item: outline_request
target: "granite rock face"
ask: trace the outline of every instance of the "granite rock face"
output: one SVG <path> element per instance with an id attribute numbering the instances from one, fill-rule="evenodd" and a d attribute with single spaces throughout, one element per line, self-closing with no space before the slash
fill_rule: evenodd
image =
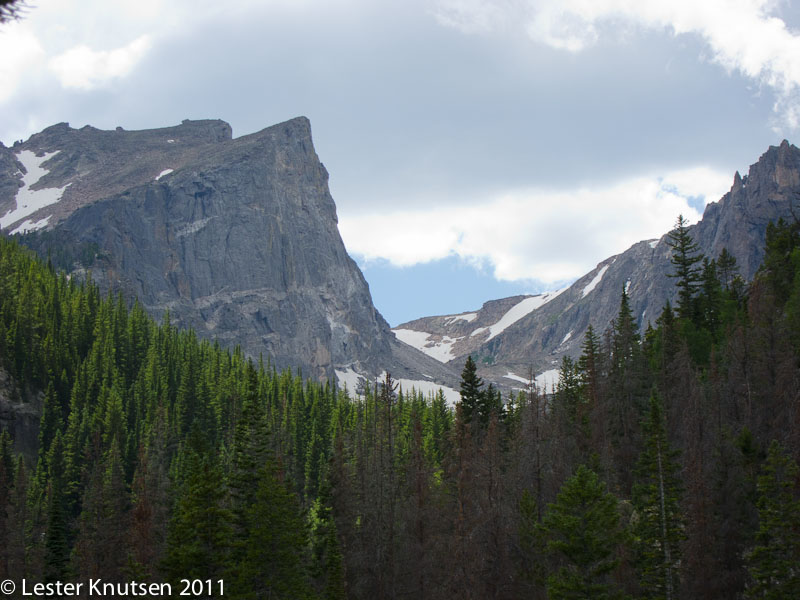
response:
<path id="1" fill-rule="evenodd" d="M 677 293 L 674 280 L 667 275 L 675 270 L 670 261 L 671 252 L 666 234 L 660 239 L 639 242 L 621 254 L 607 258 L 565 290 L 552 297 L 545 303 L 526 312 L 524 302 L 535 304 L 529 297 L 505 299 L 512 302 L 509 312 L 499 316 L 487 310 L 488 302 L 470 322 L 449 317 L 426 317 L 395 328 L 429 333 L 431 346 L 444 338 L 450 343 L 452 356 L 448 362 L 454 367 L 462 365 L 468 353 L 478 362 L 480 373 L 487 379 L 506 386 L 518 386 L 529 372 L 542 373 L 556 369 L 564 355 L 579 356 L 587 327 L 591 324 L 598 335 L 602 335 L 617 315 L 622 289 L 627 289 L 632 309 L 641 329 L 657 319 L 667 300 L 675 304 Z M 706 256 L 716 259 L 724 247 L 736 257 L 741 277 L 751 280 L 762 261 L 767 224 L 782 217 L 786 219 L 800 218 L 800 149 L 785 141 L 779 146 L 769 148 L 743 177 L 736 172 L 731 190 L 717 202 L 707 205 L 702 220 L 690 227 L 690 233 Z M 499 323 L 516 308 L 522 316 L 489 339 L 489 322 Z"/>
<path id="2" fill-rule="evenodd" d="M 82 275 L 88 271 L 101 288 L 133 294 L 157 318 L 167 311 L 175 325 L 192 327 L 201 335 L 229 347 L 240 345 L 248 355 L 268 359 L 279 368 L 301 368 L 304 376 L 330 378 L 336 369 L 350 368 L 366 376 L 388 370 L 398 376 L 415 376 L 420 369 L 445 383 L 453 379 L 448 368 L 399 344 L 373 305 L 366 281 L 346 251 L 338 231 L 336 209 L 328 188 L 328 174 L 314 151 L 308 119 L 298 118 L 234 140 L 229 126 L 221 121 L 186 121 L 178 127 L 135 132 L 69 128 L 67 124 L 54 125 L 11 149 L 19 157 L 50 156 L 41 166 L 49 171 L 32 187 L 64 189 L 62 199 L 25 218 L 35 223 L 49 216 L 42 230 L 23 236 L 23 240 L 43 254 L 49 250 L 60 266 Z M 20 226 L 19 221 L 7 225 L 6 232 Z M 0 216 L 14 206 L 0 206 Z"/>
<path id="3" fill-rule="evenodd" d="M 43 392 L 34 392 L 30 390 L 21 390 L 16 382 L 4 369 L 0 368 L 0 431 L 9 431 L 13 440 L 15 451 L 22 453 L 31 460 L 35 460 L 38 447 L 39 426 L 44 396 Z"/>

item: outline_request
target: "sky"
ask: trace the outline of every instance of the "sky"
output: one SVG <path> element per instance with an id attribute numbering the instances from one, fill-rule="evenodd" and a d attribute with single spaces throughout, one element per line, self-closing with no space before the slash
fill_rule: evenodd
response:
<path id="1" fill-rule="evenodd" d="M 770 145 L 797 141 L 800 124 L 800 4 L 781 0 L 231 0 L 30 0 L 23 19 L 0 27 L 0 141 L 9 145 L 59 121 L 78 127 L 141 129 L 176 125 L 184 119 L 221 118 L 232 125 L 235 138 L 303 114 L 311 120 L 315 149 L 328 170 L 345 246 L 364 272 L 377 307 L 392 326 L 422 316 L 472 311 L 489 299 L 561 288 L 639 240 L 659 237 L 671 228 L 679 214 L 696 222 L 705 206 L 729 191 L 735 170 L 744 173 Z"/>

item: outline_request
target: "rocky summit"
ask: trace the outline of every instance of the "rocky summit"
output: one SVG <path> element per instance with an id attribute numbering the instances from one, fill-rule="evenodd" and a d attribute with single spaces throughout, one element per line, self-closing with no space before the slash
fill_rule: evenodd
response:
<path id="1" fill-rule="evenodd" d="M 641 330 L 656 320 L 668 299 L 674 304 L 677 298 L 671 258 L 672 251 L 666 234 L 659 239 L 641 241 L 621 254 L 607 258 L 566 289 L 536 296 L 521 296 L 488 302 L 479 310 L 458 315 L 421 318 L 398 326 L 395 330 L 397 336 L 432 356 L 459 368 L 470 353 L 480 366 L 479 372 L 487 379 L 506 386 L 521 387 L 535 374 L 540 384 L 548 388 L 557 380 L 557 370 L 563 356 L 578 356 L 589 324 L 601 336 L 618 314 L 622 290 L 627 289 L 632 310 Z M 736 172 L 730 191 L 718 201 L 707 205 L 702 219 L 688 229 L 701 252 L 710 258 L 717 258 L 724 247 L 736 258 L 740 275 L 749 282 L 763 259 L 767 225 L 771 220 L 800 218 L 800 149 L 784 140 L 779 146 L 770 147 L 749 170 L 745 177 Z"/>
<path id="2" fill-rule="evenodd" d="M 398 377 L 453 384 L 451 369 L 397 340 L 373 305 L 366 280 L 347 253 L 338 231 L 336 209 L 328 187 L 328 173 L 314 150 L 309 120 L 300 117 L 234 140 L 230 125 L 221 121 L 185 121 L 179 126 L 142 131 L 74 129 L 65 123 L 55 125 L 10 148 L 0 146 L 0 226 L 5 234 L 19 234 L 24 242 L 75 276 L 90 277 L 104 289 L 123 292 L 158 317 L 168 312 L 173 324 L 194 328 L 199 335 L 229 347 L 240 346 L 250 357 L 268 359 L 278 368 L 301 368 L 303 375 L 321 379 L 340 374 L 374 376 L 386 369 Z"/>

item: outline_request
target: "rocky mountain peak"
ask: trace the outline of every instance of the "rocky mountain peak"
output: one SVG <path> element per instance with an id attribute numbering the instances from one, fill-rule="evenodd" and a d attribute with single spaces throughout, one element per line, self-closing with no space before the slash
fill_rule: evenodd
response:
<path id="1" fill-rule="evenodd" d="M 270 358 L 277 368 L 301 368 L 304 375 L 328 379 L 336 370 L 373 376 L 387 370 L 397 377 L 415 378 L 419 372 L 446 383 L 452 379 L 449 369 L 397 341 L 373 304 L 365 279 L 346 251 L 337 228 L 336 208 L 328 187 L 328 174 L 314 150 L 309 119 L 300 117 L 233 139 L 229 124 L 219 120 L 185 121 L 174 127 L 137 131 L 104 131 L 89 126 L 75 130 L 65 123 L 52 126 L 11 149 L 0 150 L 0 191 L 8 190 L 0 202 L 0 226 L 5 232 L 25 232 L 24 241 L 79 277 L 90 271 L 103 289 L 123 291 L 137 298 L 156 317 L 168 311 L 176 325 L 193 327 L 199 334 L 231 347 L 239 345 L 249 356 Z"/>

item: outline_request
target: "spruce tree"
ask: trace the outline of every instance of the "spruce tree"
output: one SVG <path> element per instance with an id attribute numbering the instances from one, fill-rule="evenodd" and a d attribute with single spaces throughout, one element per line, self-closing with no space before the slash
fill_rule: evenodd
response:
<path id="1" fill-rule="evenodd" d="M 465 423 L 471 423 L 477 415 L 482 396 L 482 391 L 483 381 L 477 374 L 477 367 L 470 354 L 467 359 L 462 371 L 460 389 L 462 412 L 463 418 Z"/>
<path id="2" fill-rule="evenodd" d="M 676 271 L 668 275 L 677 280 L 678 294 L 678 301 L 676 307 L 678 314 L 681 318 L 693 318 L 695 314 L 694 300 L 698 283 L 700 278 L 700 271 L 696 265 L 703 259 L 703 255 L 699 252 L 699 246 L 692 238 L 688 229 L 689 225 L 682 215 L 679 215 L 675 227 L 668 235 L 667 243 L 672 249 L 670 260 Z"/>
<path id="3" fill-rule="evenodd" d="M 276 598 L 297 599 L 312 598 L 314 594 L 308 583 L 307 533 L 300 511 L 296 495 L 289 490 L 281 480 L 278 470 L 270 460 L 259 471 L 254 502 L 246 511 L 248 535 L 244 542 L 243 551 L 230 572 L 232 585 L 231 596 L 235 598 Z"/>
<path id="4" fill-rule="evenodd" d="M 731 291 L 733 283 L 738 274 L 737 259 L 725 248 L 723 248 L 716 262 L 717 264 L 717 272 L 720 282 L 720 283 L 725 291 Z"/>
<path id="5" fill-rule="evenodd" d="M 547 578 L 547 593 L 552 600 L 585 598 L 600 599 L 616 598 L 621 595 L 611 575 L 619 563 L 618 549 L 625 542 L 627 534 L 622 525 L 617 499 L 593 471 L 582 464 L 572 477 L 566 481 L 559 492 L 555 503 L 549 505 L 542 524 L 548 553 L 560 567 Z"/>
<path id="6" fill-rule="evenodd" d="M 680 545 L 683 538 L 683 525 L 679 506 L 681 493 L 680 467 L 676 460 L 676 454 L 669 446 L 661 401 L 654 390 L 650 400 L 649 413 L 643 424 L 644 445 L 637 464 L 633 489 L 633 503 L 635 514 L 633 531 L 635 540 L 636 562 L 640 584 L 646 598 L 672 600 L 678 596 L 678 571 L 680 563 Z"/>
<path id="7" fill-rule="evenodd" d="M 12 449 L 12 441 L 8 431 L 4 430 L 0 434 L 0 540 L 9 540 L 9 519 L 14 483 L 14 463 Z M 0 578 L 7 578 L 12 574 L 9 569 L 9 546 L 3 543 L 0 547 Z"/>
<path id="8" fill-rule="evenodd" d="M 589 324 L 584 335 L 584 340 L 582 344 L 582 353 L 578 360 L 578 368 L 581 375 L 582 382 L 586 391 L 587 400 L 591 407 L 595 405 L 598 399 L 600 374 L 599 371 L 600 349 L 600 341 L 594 330 L 593 326 Z"/>
<path id="9" fill-rule="evenodd" d="M 773 441 L 758 481 L 758 501 L 759 527 L 756 537 L 756 545 L 747 557 L 748 571 L 753 583 L 747 588 L 747 598 L 772 600 L 800 598 L 800 498 L 798 494 L 798 479 L 800 472 L 797 464 L 783 449 L 777 441 Z"/>
<path id="10" fill-rule="evenodd" d="M 45 539 L 44 576 L 46 582 L 64 581 L 68 572 L 69 560 L 69 528 L 68 517 L 65 505 L 63 472 L 64 473 L 63 445 L 61 432 L 57 431 L 48 454 L 48 466 L 49 464 L 47 499 L 47 525 Z"/>
<path id="11" fill-rule="evenodd" d="M 209 449 L 204 448 L 202 442 L 196 439 L 189 439 L 189 447 L 184 449 L 181 464 L 184 478 L 180 486 L 178 496 L 168 528 L 166 554 L 162 568 L 170 581 L 177 581 L 181 579 L 221 579 L 227 574 L 232 540 L 231 513 L 225 506 L 225 490 L 223 474 L 219 464 Z"/>

